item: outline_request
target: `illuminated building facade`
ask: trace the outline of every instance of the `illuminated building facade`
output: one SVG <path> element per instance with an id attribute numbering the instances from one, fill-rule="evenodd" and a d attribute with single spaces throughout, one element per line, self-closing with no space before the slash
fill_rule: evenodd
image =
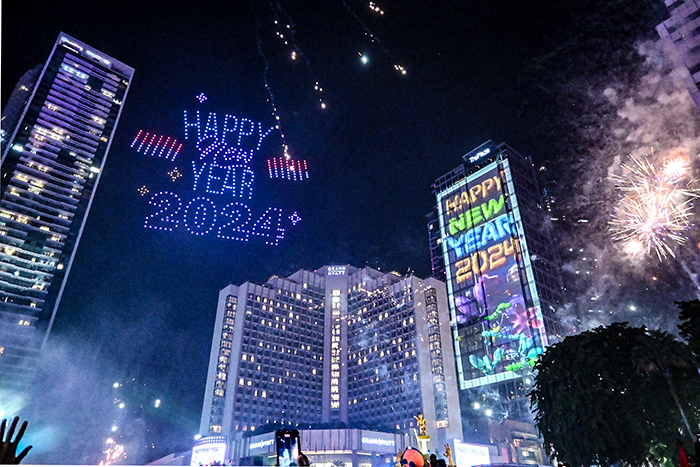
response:
<path id="1" fill-rule="evenodd" d="M 531 418 L 526 392 L 531 382 L 530 371 L 535 358 L 549 344 L 557 341 L 563 333 L 555 313 L 561 303 L 562 282 L 551 241 L 547 216 L 531 161 L 504 144 L 495 144 L 489 141 L 465 155 L 464 164 L 437 180 L 433 187 L 437 209 L 428 226 L 435 273 L 444 271 L 453 328 L 458 379 L 464 420 L 487 417 L 515 420 L 527 420 Z M 465 436 L 469 437 L 469 430 L 465 424 Z"/>
<path id="2" fill-rule="evenodd" d="M 265 425 L 320 425 L 378 430 L 413 435 L 417 414 L 422 413 L 427 421 L 428 434 L 440 445 L 462 436 L 456 374 L 451 357 L 453 353 L 445 284 L 432 278 L 424 279 L 346 265 L 323 267 L 314 271 L 301 270 L 286 278 L 274 276 L 264 285 L 245 283 L 239 286 L 230 285 L 220 292 L 200 429 L 202 435 L 226 435 L 230 443 L 237 433 L 265 429 Z"/>
<path id="3" fill-rule="evenodd" d="M 312 465 L 316 467 L 336 467 L 340 461 L 347 467 L 387 467 L 395 464 L 396 453 L 399 449 L 403 451 L 410 443 L 408 434 L 390 433 L 373 430 L 349 429 L 336 429 L 306 429 L 300 430 L 300 444 L 302 452 L 306 455 Z M 236 465 L 275 465 L 277 458 L 275 450 L 275 431 L 264 433 L 255 433 L 248 437 L 240 436 L 235 439 L 233 445 L 233 460 Z M 191 465 L 199 465 L 194 456 Z"/>
<path id="4" fill-rule="evenodd" d="M 688 89 L 696 105 L 700 110 L 700 0 L 664 0 L 671 17 L 658 25 L 656 29 L 660 36 L 671 41 L 681 57 L 682 63 L 689 73 L 686 79 Z"/>
<path id="5" fill-rule="evenodd" d="M 119 118 L 133 72 L 132 68 L 63 33 L 58 38 L 46 63 L 27 73 L 16 87 L 2 116 L 2 183 L 0 205 L 0 386 L 20 387 L 29 382 L 42 345 L 48 337 Z"/>

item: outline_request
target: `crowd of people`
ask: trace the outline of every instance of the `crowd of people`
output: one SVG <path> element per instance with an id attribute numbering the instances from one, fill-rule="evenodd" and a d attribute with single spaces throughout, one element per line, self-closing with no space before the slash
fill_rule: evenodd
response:
<path id="1" fill-rule="evenodd" d="M 15 436 L 15 431 L 19 422 L 19 417 L 14 417 L 8 427 L 8 419 L 3 419 L 0 423 L 0 465 L 15 465 L 20 463 L 27 455 L 33 446 L 27 446 L 18 454 L 19 445 L 29 422 L 24 420 Z M 399 451 L 396 459 L 397 467 L 449 467 L 454 467 L 454 463 L 449 445 L 445 445 L 446 450 L 445 454 L 449 461 L 448 466 L 444 459 L 438 459 L 436 455 L 432 454 L 428 457 L 424 456 L 419 450 L 408 446 L 405 452 Z M 700 467 L 700 432 L 694 436 L 694 455 L 687 453 L 681 443 L 679 443 L 680 453 L 680 467 Z M 306 455 L 301 452 L 296 465 L 303 467 L 311 465 Z M 562 465 L 568 467 L 568 463 Z"/>

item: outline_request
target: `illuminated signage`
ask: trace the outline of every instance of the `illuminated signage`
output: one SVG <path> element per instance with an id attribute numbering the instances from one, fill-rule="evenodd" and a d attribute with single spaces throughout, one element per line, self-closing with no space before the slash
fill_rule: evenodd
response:
<path id="1" fill-rule="evenodd" d="M 363 446 L 368 445 L 394 447 L 396 442 L 392 439 L 384 439 L 371 437 L 362 437 Z"/>
<path id="2" fill-rule="evenodd" d="M 195 446 L 192 451 L 191 466 L 210 465 L 225 465 L 226 443 L 213 443 L 211 444 L 204 444 L 199 446 Z"/>
<path id="3" fill-rule="evenodd" d="M 507 182 L 509 170 L 508 160 L 491 163 L 438 195 L 443 254 L 447 271 L 448 293 L 454 320 L 457 330 L 456 349 L 461 388 L 465 389 L 517 377 L 518 371 L 529 368 L 543 350 L 546 340 L 541 313 L 532 298 L 537 293 L 527 279 L 532 276 L 531 265 L 522 246 L 520 218 L 511 182 Z M 474 155 L 484 157 L 486 149 Z"/>
<path id="4" fill-rule="evenodd" d="M 476 153 L 476 154 L 469 157 L 469 162 L 472 163 L 491 153 L 491 148 L 487 148 L 483 150 Z"/>
<path id="5" fill-rule="evenodd" d="M 455 454 L 455 463 L 457 467 L 472 467 L 478 465 L 490 465 L 491 463 L 490 455 L 488 446 L 464 443 L 456 439 L 454 440 Z"/>
<path id="6" fill-rule="evenodd" d="M 144 221 L 144 228 L 166 231 L 183 230 L 197 236 L 213 236 L 221 239 L 245 242 L 253 240 L 262 241 L 269 245 L 277 245 L 284 238 L 286 229 L 302 220 L 298 213 L 273 206 L 260 209 L 255 207 L 256 155 L 276 127 L 269 127 L 244 117 L 223 113 L 184 110 L 183 115 L 183 141 L 175 137 L 140 130 L 131 143 L 131 148 L 141 154 L 174 163 L 178 158 L 178 167 L 169 167 L 166 171 L 171 188 L 163 190 L 151 190 L 145 184 L 137 191 L 143 196 L 153 191 L 147 201 L 151 208 Z M 300 180 L 309 178 L 306 161 L 295 161 L 282 158 L 268 158 L 270 178 Z M 203 93 L 196 97 L 200 104 L 208 100 Z"/>
<path id="7" fill-rule="evenodd" d="M 274 442 L 274 439 L 270 439 L 268 440 L 264 440 L 253 443 L 252 442 L 249 446 L 251 450 L 266 447 L 272 446 Z"/>
<path id="8" fill-rule="evenodd" d="M 251 451 L 254 450 L 265 448 L 272 446 L 274 443 L 274 439 L 269 439 L 267 440 L 263 440 L 255 442 L 250 444 L 249 448 Z"/>
<path id="9" fill-rule="evenodd" d="M 345 275 L 346 271 L 346 267 L 344 266 L 328 266 L 327 271 L 327 275 L 334 276 L 338 276 Z"/>

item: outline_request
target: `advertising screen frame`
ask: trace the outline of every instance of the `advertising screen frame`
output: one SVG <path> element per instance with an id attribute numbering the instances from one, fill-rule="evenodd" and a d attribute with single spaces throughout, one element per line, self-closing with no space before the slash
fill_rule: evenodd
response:
<path id="1" fill-rule="evenodd" d="M 207 465 L 211 465 L 212 462 L 219 462 L 219 465 L 225 465 L 227 445 L 225 442 L 218 442 L 216 443 L 206 443 L 195 446 L 192 450 L 191 466 Z"/>
<path id="2" fill-rule="evenodd" d="M 506 155 L 501 153 L 485 166 L 466 174 L 464 178 L 436 194 L 443 257 L 445 265 L 448 296 L 455 341 L 455 349 L 460 390 L 518 378 L 528 369 L 547 344 L 547 339 L 538 295 L 509 162 Z"/>
<path id="3" fill-rule="evenodd" d="M 456 439 L 454 440 L 455 456 L 454 460 L 457 467 L 472 467 L 476 465 L 490 465 L 491 463 L 490 451 L 488 446 L 462 442 Z"/>

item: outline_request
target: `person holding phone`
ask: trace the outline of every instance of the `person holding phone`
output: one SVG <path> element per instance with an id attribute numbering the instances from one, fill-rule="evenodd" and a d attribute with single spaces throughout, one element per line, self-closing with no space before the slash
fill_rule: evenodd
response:
<path id="1" fill-rule="evenodd" d="M 276 443 L 277 459 L 276 466 L 283 467 L 302 467 L 309 466 L 309 459 L 300 451 L 300 438 L 298 430 L 292 429 L 282 429 L 277 431 L 275 437 Z"/>

